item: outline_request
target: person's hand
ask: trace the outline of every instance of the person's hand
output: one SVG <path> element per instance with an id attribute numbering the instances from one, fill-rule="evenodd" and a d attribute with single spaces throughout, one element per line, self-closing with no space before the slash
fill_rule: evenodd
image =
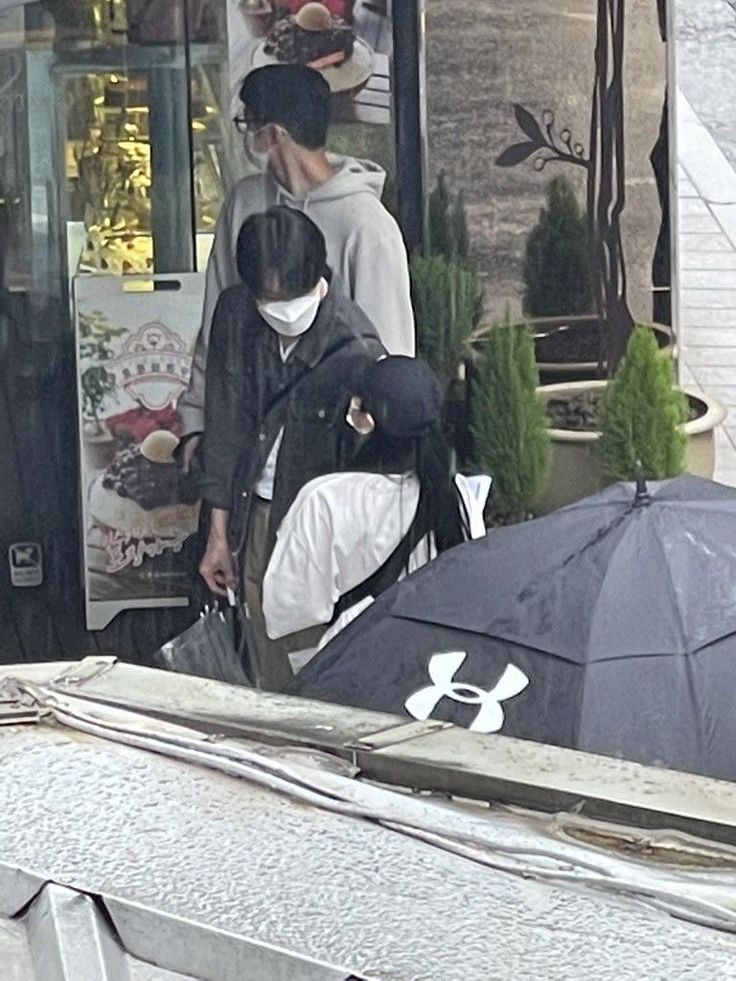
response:
<path id="1" fill-rule="evenodd" d="M 181 469 L 184 474 L 188 474 L 190 470 L 191 464 L 195 453 L 201 441 L 202 435 L 198 434 L 189 437 L 183 444 L 181 448 L 181 452 L 179 456 Z"/>
<path id="2" fill-rule="evenodd" d="M 234 590 L 237 585 L 232 555 L 225 539 L 219 537 L 213 538 L 211 536 L 199 568 L 199 572 L 212 592 L 223 597 L 227 596 L 228 587 Z"/>

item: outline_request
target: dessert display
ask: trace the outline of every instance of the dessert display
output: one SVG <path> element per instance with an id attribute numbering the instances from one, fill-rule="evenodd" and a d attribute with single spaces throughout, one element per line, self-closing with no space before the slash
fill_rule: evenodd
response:
<path id="1" fill-rule="evenodd" d="M 355 0 L 321 0 L 322 5 L 324 5 L 332 15 L 340 17 L 345 20 L 351 22 Z M 278 18 L 297 14 L 304 7 L 313 0 L 275 0 L 274 7 Z"/>
<path id="2" fill-rule="evenodd" d="M 160 598 L 186 593 L 196 559 L 202 471 L 200 458 L 196 456 L 188 473 L 183 475 L 176 453 L 183 424 L 176 406 L 188 383 L 194 344 L 201 317 L 200 277 L 192 277 L 177 290 L 176 302 L 155 290 L 134 288 L 127 297 L 121 283 L 89 276 L 79 278 L 75 295 L 80 403 L 81 473 L 85 535 L 85 558 L 88 622 L 103 626 L 111 609 Z M 113 604 L 93 611 L 92 600 Z"/>
<path id="3" fill-rule="evenodd" d="M 354 97 L 369 81 L 375 70 L 375 54 L 372 48 L 357 32 L 352 21 L 354 0 L 325 0 L 318 2 L 311 0 L 277 0 L 272 3 L 274 22 L 264 40 L 257 43 L 253 51 L 251 62 L 254 69 L 273 64 L 296 64 L 308 66 L 321 72 L 333 94 Z"/>
<path id="4" fill-rule="evenodd" d="M 197 528 L 199 509 L 199 496 L 195 478 L 183 474 L 173 455 L 179 440 L 170 430 L 155 430 L 147 435 L 140 445 L 131 445 L 118 451 L 109 466 L 96 477 L 89 490 L 89 507 L 95 522 L 105 534 L 105 548 L 110 560 L 109 572 L 128 564 L 139 565 L 145 556 L 152 557 L 169 548 L 176 550 Z"/>
<path id="5" fill-rule="evenodd" d="M 325 4 L 309 1 L 294 14 L 278 21 L 268 35 L 263 46 L 264 53 L 273 57 L 279 62 L 305 65 L 318 69 L 336 66 L 346 61 L 353 53 L 356 38 L 352 26 L 339 16 L 332 14 Z"/>
<path id="6" fill-rule="evenodd" d="M 186 6 L 162 0 L 69 0 L 42 0 L 43 6 L 52 14 L 56 38 L 65 43 L 102 45 L 121 44 L 178 44 L 186 32 L 192 41 L 215 42 L 219 35 L 218 11 L 213 0 L 189 0 Z M 186 25 L 184 15 L 186 9 Z"/>
<path id="7" fill-rule="evenodd" d="M 109 417 L 105 420 L 107 431 L 122 445 L 143 443 L 150 434 L 164 430 L 172 434 L 175 440 L 181 434 L 181 424 L 179 415 L 171 404 L 161 409 L 150 409 L 142 404 L 124 412 Z"/>
<path id="8" fill-rule="evenodd" d="M 74 108 L 69 118 L 66 157 L 67 178 L 70 183 L 73 218 L 84 222 L 86 238 L 80 259 L 80 271 L 114 274 L 146 274 L 154 271 L 151 207 L 153 181 L 149 124 L 148 78 L 142 74 L 123 75 L 105 73 L 81 76 L 70 83 L 69 100 Z M 215 225 L 222 197 L 222 181 L 215 143 L 220 139 L 216 110 L 208 81 L 194 87 L 192 98 L 195 202 L 197 230 L 210 232 Z"/>
<path id="9" fill-rule="evenodd" d="M 182 473 L 172 455 L 178 443 L 177 436 L 166 430 L 159 430 L 149 434 L 140 446 L 131 446 L 118 452 L 109 467 L 103 472 L 101 483 L 104 489 L 112 491 L 122 498 L 129 499 L 147 511 L 181 503 L 190 504 L 197 502 L 197 489 L 192 479 Z"/>
<path id="10" fill-rule="evenodd" d="M 124 14 L 120 17 L 121 25 L 126 32 L 129 41 L 134 44 L 175 44 L 180 42 L 185 33 L 184 13 L 186 10 L 186 32 L 190 40 L 196 42 L 212 42 L 217 39 L 219 29 L 217 13 L 214 4 L 209 0 L 190 0 L 186 5 L 182 5 L 166 2 L 155 3 L 150 0 L 124 0 Z"/>

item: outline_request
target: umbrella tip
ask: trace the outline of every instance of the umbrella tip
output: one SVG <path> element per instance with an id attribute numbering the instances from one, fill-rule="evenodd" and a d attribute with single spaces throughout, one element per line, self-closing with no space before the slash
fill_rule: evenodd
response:
<path id="1" fill-rule="evenodd" d="M 636 467 L 636 490 L 634 504 L 636 506 L 644 506 L 651 503 L 651 499 L 648 490 L 641 462 L 637 460 Z"/>

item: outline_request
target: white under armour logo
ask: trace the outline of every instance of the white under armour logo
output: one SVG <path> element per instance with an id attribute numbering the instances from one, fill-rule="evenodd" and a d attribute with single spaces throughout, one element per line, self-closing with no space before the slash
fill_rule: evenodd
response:
<path id="1" fill-rule="evenodd" d="M 504 722 L 504 712 L 500 703 L 521 693 L 529 685 L 529 679 L 521 670 L 512 664 L 507 665 L 500 679 L 489 692 L 476 686 L 454 681 L 454 676 L 467 657 L 467 652 L 458 651 L 436 654 L 431 657 L 428 668 L 429 676 L 433 684 L 420 690 L 409 697 L 405 703 L 406 710 L 413 718 L 423 721 L 429 718 L 443 696 L 468 705 L 478 704 L 480 708 L 469 730 L 478 732 L 489 733 L 500 731 Z"/>

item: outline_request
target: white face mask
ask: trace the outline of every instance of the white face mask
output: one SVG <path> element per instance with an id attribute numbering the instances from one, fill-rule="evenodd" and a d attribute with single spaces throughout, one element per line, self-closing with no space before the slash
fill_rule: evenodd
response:
<path id="1" fill-rule="evenodd" d="M 267 129 L 272 135 L 284 137 L 288 135 L 283 128 L 275 124 L 266 124 L 256 131 L 250 130 L 246 133 L 245 144 L 246 154 L 250 160 L 261 172 L 265 173 L 269 165 L 271 152 L 278 144 L 272 140 L 266 150 L 259 148 L 259 143 L 262 148 L 264 142 L 263 137 Z"/>
<path id="2" fill-rule="evenodd" d="M 246 155 L 251 162 L 260 172 L 264 173 L 267 169 L 269 161 L 269 152 L 260 151 L 256 149 L 256 140 L 260 133 L 250 131 L 246 133 L 245 142 Z"/>
<path id="3" fill-rule="evenodd" d="M 319 307 L 328 290 L 328 283 L 321 278 L 315 290 L 304 296 L 289 300 L 279 301 L 258 302 L 257 307 L 261 316 L 271 328 L 283 337 L 294 338 L 303 334 L 312 326 L 317 315 Z"/>

